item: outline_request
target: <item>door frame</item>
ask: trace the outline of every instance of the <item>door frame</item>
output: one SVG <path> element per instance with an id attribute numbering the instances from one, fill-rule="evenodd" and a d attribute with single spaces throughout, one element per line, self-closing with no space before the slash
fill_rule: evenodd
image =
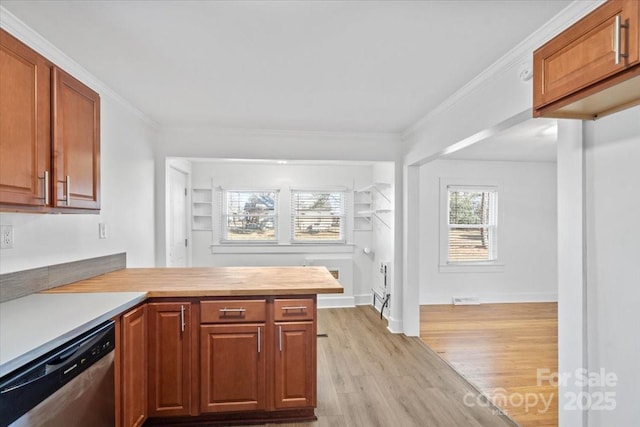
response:
<path id="1" fill-rule="evenodd" d="M 185 200 L 185 229 L 188 242 L 186 253 L 186 267 L 192 267 L 192 228 L 190 223 L 190 219 L 192 215 L 191 208 L 191 183 L 192 177 L 190 164 L 187 160 L 166 158 L 165 171 L 165 237 L 165 266 L 168 266 L 170 259 L 170 235 L 172 228 L 170 211 L 172 207 L 171 202 L 170 189 L 171 171 L 172 169 L 186 175 L 186 182 L 187 194 Z"/>

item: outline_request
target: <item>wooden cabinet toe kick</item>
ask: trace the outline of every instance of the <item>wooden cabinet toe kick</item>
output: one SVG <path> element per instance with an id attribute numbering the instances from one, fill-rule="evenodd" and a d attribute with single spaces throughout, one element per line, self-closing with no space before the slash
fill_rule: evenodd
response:
<path id="1" fill-rule="evenodd" d="M 317 420 L 315 413 L 314 408 L 305 408 L 307 409 L 284 410 L 266 412 L 266 411 L 231 413 L 201 415 L 196 417 L 179 417 L 151 418 L 143 425 L 148 426 L 161 426 L 165 427 L 180 426 L 207 426 L 226 425 L 271 423 L 290 422 L 308 422 Z"/>

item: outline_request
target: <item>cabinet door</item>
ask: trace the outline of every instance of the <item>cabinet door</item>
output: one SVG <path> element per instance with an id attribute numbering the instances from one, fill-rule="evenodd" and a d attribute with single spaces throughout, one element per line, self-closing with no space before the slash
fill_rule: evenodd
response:
<path id="1" fill-rule="evenodd" d="M 121 391 L 121 411 L 122 427 L 128 427 L 141 426 L 147 418 L 147 339 L 146 305 L 142 305 L 122 316 L 121 325 L 121 370 L 122 374 Z"/>
<path id="2" fill-rule="evenodd" d="M 45 174 L 49 175 L 50 165 L 51 122 L 50 95 L 51 91 L 50 80 L 51 66 L 44 58 L 4 31 L 0 29 L 0 203 L 37 206 L 46 206 L 48 193 Z"/>
<path id="3" fill-rule="evenodd" d="M 100 100 L 99 95 L 71 76 L 54 66 L 53 71 L 53 174 L 52 199 L 54 206 L 100 210 Z"/>
<path id="4" fill-rule="evenodd" d="M 275 382 L 275 407 L 278 409 L 316 406 L 316 339 L 314 323 L 310 322 L 288 322 L 276 323 L 275 368 L 274 372 Z"/>
<path id="5" fill-rule="evenodd" d="M 201 394 L 201 412 L 253 411 L 265 409 L 265 395 L 266 357 L 264 345 L 265 324 L 243 324 L 241 325 L 202 325 L 200 342 L 201 350 Z"/>
<path id="6" fill-rule="evenodd" d="M 534 106 L 539 107 L 569 95 L 611 76 L 640 61 L 639 30 L 639 0 L 610 0 L 536 51 L 534 55 Z M 616 59 L 616 44 L 621 56 Z"/>
<path id="7" fill-rule="evenodd" d="M 190 330 L 192 323 L 192 312 L 190 303 L 182 303 L 169 302 L 165 303 L 148 303 L 149 327 L 148 357 L 149 381 L 149 416 L 170 416 L 189 415 L 191 406 L 191 371 L 192 337 Z"/>

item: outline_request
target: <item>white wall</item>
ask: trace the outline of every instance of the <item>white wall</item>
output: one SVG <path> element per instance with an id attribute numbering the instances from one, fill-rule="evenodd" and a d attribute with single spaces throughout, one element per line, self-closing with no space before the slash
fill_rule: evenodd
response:
<path id="1" fill-rule="evenodd" d="M 213 253 L 211 247 L 212 241 L 219 242 L 219 222 L 214 218 L 214 237 L 209 231 L 192 231 L 192 265 L 197 266 L 261 265 L 325 265 L 339 268 L 351 263 L 351 271 L 342 270 L 340 282 L 346 288 L 343 295 L 319 296 L 319 305 L 324 306 L 353 306 L 356 302 L 370 304 L 373 259 L 362 252 L 365 247 L 372 247 L 372 236 L 375 231 L 354 231 L 347 239 L 348 246 L 341 248 L 328 245 L 289 245 L 287 229 L 290 218 L 281 217 L 279 221 L 281 242 L 285 253 L 272 253 L 269 247 L 243 247 L 241 251 L 237 251 L 237 245 L 217 245 Z M 334 162 L 330 164 L 263 164 L 252 162 L 239 163 L 194 161 L 191 168 L 193 188 L 247 188 L 274 188 L 280 190 L 278 203 L 289 206 L 289 190 L 293 188 L 342 188 L 351 190 L 363 187 L 372 182 L 374 169 L 390 170 L 393 175 L 393 163 L 377 164 L 350 164 Z M 391 254 L 393 249 L 393 235 L 388 233 L 378 242 L 381 254 Z M 348 202 L 347 231 L 352 228 L 353 209 Z M 218 212 L 219 193 L 217 189 L 214 201 Z"/>
<path id="2" fill-rule="evenodd" d="M 420 304 L 450 304 L 453 296 L 477 296 L 483 302 L 555 301 L 557 297 L 556 168 L 555 163 L 436 160 L 421 166 L 420 171 L 420 229 L 419 233 L 420 249 Z M 498 258 L 503 267 L 498 272 L 453 272 L 440 270 L 440 223 L 442 210 L 440 196 L 440 178 L 458 178 L 470 185 L 499 184 Z"/>
<path id="3" fill-rule="evenodd" d="M 121 252 L 127 252 L 127 265 L 131 267 L 153 267 L 155 262 L 154 219 L 154 159 L 152 149 L 155 132 L 136 115 L 102 92 L 101 100 L 101 214 L 67 214 L 61 215 L 6 213 L 0 213 L 0 223 L 13 225 L 14 235 L 14 249 L 3 249 L 0 253 L 0 273 L 5 273 Z M 98 223 L 107 223 L 108 239 L 98 239 Z"/>
<path id="4" fill-rule="evenodd" d="M 157 265 L 165 265 L 165 219 L 164 215 L 165 197 L 165 169 L 164 162 L 167 157 L 180 157 L 222 159 L 272 159 L 293 160 L 384 161 L 401 162 L 398 152 L 399 139 L 392 135 L 368 134 L 354 134 L 284 131 L 225 129 L 202 127 L 174 127 L 161 130 L 158 143 L 155 147 L 156 159 L 156 204 L 157 208 L 156 243 Z"/>
<path id="5" fill-rule="evenodd" d="M 616 408 L 612 411 L 593 409 L 588 413 L 588 425 L 597 427 L 631 425 L 640 421 L 640 407 L 637 402 L 640 391 L 640 340 L 637 335 L 640 322 L 640 228 L 636 223 L 640 218 L 640 106 L 596 121 L 585 123 L 585 194 L 587 293 L 587 346 L 589 371 L 597 372 L 602 368 L 617 375 L 618 380 L 616 386 L 604 388 L 593 387 L 589 390 L 592 396 L 601 391 L 615 392 Z"/>

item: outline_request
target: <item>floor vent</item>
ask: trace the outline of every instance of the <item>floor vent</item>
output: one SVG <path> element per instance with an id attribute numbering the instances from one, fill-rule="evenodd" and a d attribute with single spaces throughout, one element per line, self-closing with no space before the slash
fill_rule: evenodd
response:
<path id="1" fill-rule="evenodd" d="M 453 297 L 452 300 L 453 305 L 478 305 L 480 304 L 479 297 Z"/>

